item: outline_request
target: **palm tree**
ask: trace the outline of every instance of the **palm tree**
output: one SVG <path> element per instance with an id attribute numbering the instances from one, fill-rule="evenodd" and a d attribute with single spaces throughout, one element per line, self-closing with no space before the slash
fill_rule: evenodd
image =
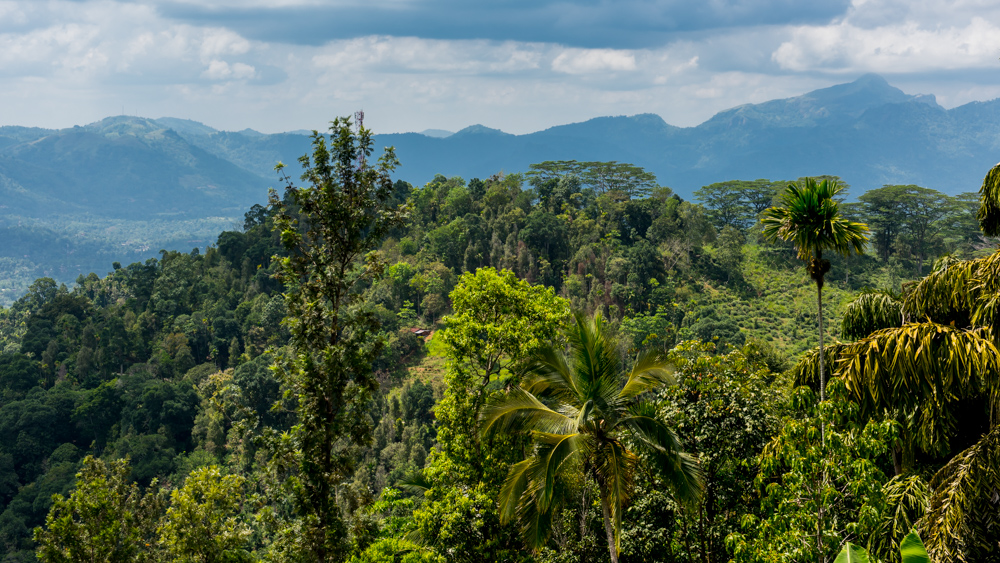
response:
<path id="1" fill-rule="evenodd" d="M 835 181 L 824 179 L 819 185 L 813 178 L 805 178 L 804 186 L 788 185 L 782 197 L 782 207 L 770 207 L 762 213 L 763 234 L 767 240 L 774 241 L 780 239 L 794 243 L 799 259 L 807 262 L 806 270 L 817 285 L 819 340 L 818 359 L 819 363 L 820 402 L 826 401 L 825 353 L 824 355 L 822 291 L 825 275 L 830 270 L 830 263 L 822 257 L 823 250 L 831 250 L 848 256 L 853 252 L 860 254 L 864 252 L 868 230 L 866 225 L 848 220 L 840 215 L 838 205 L 834 197 L 842 190 Z M 823 523 L 823 505 L 818 509 L 818 518 L 816 540 L 821 552 Z M 825 423 L 821 423 L 821 440 L 825 448 Z M 826 477 L 825 470 L 822 477 L 825 483 Z"/>
<path id="2" fill-rule="evenodd" d="M 651 353 L 640 354 L 628 373 L 623 373 L 622 347 L 610 333 L 599 314 L 590 320 L 578 314 L 570 334 L 570 350 L 568 354 L 550 347 L 539 352 L 522 384 L 483 410 L 483 431 L 506 431 L 518 426 L 528 430 L 533 442 L 529 456 L 512 466 L 500 493 L 500 514 L 504 522 L 518 521 L 529 546 L 536 549 L 544 545 L 550 530 L 553 510 L 558 504 L 563 478 L 571 472 L 594 480 L 598 487 L 611 562 L 618 562 L 623 509 L 633 492 L 634 475 L 642 462 L 639 453 L 644 453 L 671 486 L 679 501 L 696 499 L 703 487 L 702 473 L 695 459 L 681 451 L 681 443 L 674 431 L 657 418 L 655 406 L 639 396 L 673 382 L 670 366 Z"/>
<path id="3" fill-rule="evenodd" d="M 909 459 L 917 448 L 926 454 L 925 459 L 946 459 L 920 494 L 927 506 L 907 507 L 906 528 L 914 524 L 923 536 L 930 556 L 936 561 L 994 561 L 1000 546 L 996 531 L 1000 523 L 1000 317 L 1000 250 L 988 256 L 971 260 L 940 260 L 933 272 L 907 291 L 901 305 L 872 297 L 857 300 L 857 309 L 844 324 L 860 341 L 835 347 L 828 354 L 835 376 L 842 378 L 864 415 L 875 416 L 898 412 Z M 1000 164 L 987 173 L 981 190 L 980 225 L 987 236 L 1000 236 Z M 812 378 L 816 357 L 808 356 L 796 368 L 798 380 Z M 904 472 L 886 486 L 887 492 L 906 480 L 920 486 L 922 477 Z M 900 326 L 890 326 L 900 312 Z"/>
<path id="4" fill-rule="evenodd" d="M 830 262 L 822 258 L 822 251 L 829 250 L 848 256 L 853 252 L 863 253 L 867 240 L 867 225 L 850 221 L 840 215 L 837 203 L 834 198 L 842 190 L 835 181 L 825 180 L 818 184 L 811 178 L 807 178 L 802 187 L 792 184 L 788 185 L 782 199 L 783 207 L 771 207 L 763 212 L 763 233 L 766 239 L 772 241 L 779 239 L 793 243 L 800 259 L 807 262 L 806 270 L 817 285 L 819 336 L 820 386 L 820 401 L 825 401 L 825 381 L 823 343 L 823 322 L 822 291 L 825 275 L 830 269 Z"/>
<path id="5" fill-rule="evenodd" d="M 1000 319 L 997 309 L 1000 292 L 1000 251 L 987 257 L 943 265 L 908 291 L 902 305 L 907 316 L 924 321 L 875 331 L 855 343 L 839 346 L 834 357 L 835 375 L 843 379 L 864 416 L 879 416 L 887 412 L 899 413 L 906 460 L 912 460 L 917 449 L 934 458 L 950 458 L 929 481 L 929 506 L 916 525 L 926 540 L 928 551 L 937 561 L 976 561 L 1000 547 L 996 539 L 996 514 L 1000 514 L 1000 356 Z M 953 445 L 979 439 L 956 455 Z M 988 427 L 980 437 L 982 420 Z"/>

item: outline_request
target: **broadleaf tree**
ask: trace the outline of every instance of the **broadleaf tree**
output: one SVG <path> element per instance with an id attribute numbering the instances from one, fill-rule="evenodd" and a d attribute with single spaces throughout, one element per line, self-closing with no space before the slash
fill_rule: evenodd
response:
<path id="1" fill-rule="evenodd" d="M 283 199 L 273 190 L 270 199 L 282 244 L 289 254 L 281 259 L 279 277 L 284 284 L 288 316 L 285 321 L 291 333 L 290 351 L 277 359 L 274 368 L 297 403 L 297 423 L 285 436 L 287 456 L 275 456 L 293 465 L 289 480 L 297 511 L 302 520 L 302 550 L 307 559 L 319 562 L 344 560 L 346 531 L 335 497 L 335 485 L 351 474 L 355 458 L 351 447 L 365 443 L 371 435 L 370 424 L 364 410 L 369 398 L 379 386 L 370 369 L 383 344 L 378 338 L 379 319 L 361 303 L 362 288 L 382 274 L 383 264 L 374 251 L 391 229 L 401 224 L 406 211 L 392 204 L 393 186 L 391 175 L 398 162 L 391 147 L 375 162 L 371 160 L 374 142 L 371 131 L 363 126 L 363 114 L 359 113 L 355 122 L 346 117 L 331 121 L 329 137 L 313 131 L 311 153 L 301 157 L 303 188 L 288 180 Z"/>

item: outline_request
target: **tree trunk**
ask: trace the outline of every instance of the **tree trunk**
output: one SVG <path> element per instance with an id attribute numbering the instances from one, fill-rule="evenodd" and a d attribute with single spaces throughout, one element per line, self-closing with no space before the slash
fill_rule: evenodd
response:
<path id="1" fill-rule="evenodd" d="M 826 400 L 826 395 L 825 391 L 826 387 L 825 366 L 824 341 L 823 315 L 822 296 L 822 285 L 818 284 L 817 288 L 818 308 L 819 312 L 818 316 L 819 334 L 819 364 L 820 386 L 820 398 L 821 402 Z M 821 432 L 824 446 L 825 444 L 825 433 Z"/>
<path id="2" fill-rule="evenodd" d="M 612 563 L 618 563 L 618 552 L 615 539 L 615 535 L 611 518 L 610 503 L 605 485 L 599 482 L 603 519 Z"/>
<path id="3" fill-rule="evenodd" d="M 585 481 L 583 488 L 580 510 L 579 523 L 579 537 L 581 542 L 583 542 L 587 536 L 587 514 L 588 516 L 587 492 L 588 488 Z M 587 555 L 584 551 L 581 555 L 581 563 L 586 563 L 587 559 Z"/>
<path id="4" fill-rule="evenodd" d="M 710 563 L 711 559 L 711 555 L 708 546 L 707 539 L 707 535 L 705 531 L 705 520 L 706 520 L 704 507 L 706 503 L 700 502 L 699 505 L 699 515 L 698 513 L 699 527 L 700 543 L 702 559 L 703 563 Z"/>
<path id="5" fill-rule="evenodd" d="M 825 355 L 824 350 L 823 318 L 822 295 L 822 277 L 816 279 L 817 285 L 819 340 L 819 352 L 820 390 L 821 408 L 826 399 Z M 826 478 L 826 470 L 824 464 L 820 484 L 817 529 L 817 554 L 821 563 L 825 561 L 823 549 L 824 508 L 822 501 Z M 820 413 L 821 431 L 821 444 L 825 451 L 825 421 Z"/>

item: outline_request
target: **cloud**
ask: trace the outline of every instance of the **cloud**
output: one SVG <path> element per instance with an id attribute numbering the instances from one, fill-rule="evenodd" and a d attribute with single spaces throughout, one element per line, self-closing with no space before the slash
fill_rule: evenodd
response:
<path id="1" fill-rule="evenodd" d="M 209 62 L 208 68 L 200 75 L 205 78 L 218 81 L 223 80 L 244 80 L 256 77 L 256 70 L 253 66 L 242 63 L 236 63 L 230 64 L 224 61 L 218 60 L 213 60 Z"/>
<path id="2" fill-rule="evenodd" d="M 546 47 L 542 45 L 527 45 L 510 42 L 494 42 L 477 40 L 455 41 L 431 40 L 409 37 L 370 36 L 356 39 L 336 41 L 315 49 L 307 49 L 316 52 L 312 60 L 317 67 L 335 73 L 367 71 L 381 73 L 422 73 L 487 74 L 520 72 L 538 68 Z"/>
<path id="3" fill-rule="evenodd" d="M 996 67 L 995 62 L 1000 51 L 1000 28 L 977 15 L 963 26 L 929 27 L 913 21 L 871 28 L 859 27 L 848 21 L 833 26 L 817 27 L 799 27 L 793 30 L 790 39 L 782 44 L 773 54 L 773 58 L 783 69 L 795 71 L 826 71 L 844 73 L 873 72 L 897 74 L 929 71 Z"/>
<path id="4" fill-rule="evenodd" d="M 734 27 L 823 23 L 844 15 L 851 4 L 848 0 L 719 0 L 700 2 L 685 0 L 589 0 L 571 3 L 564 0 L 498 0 L 491 2 L 470 2 L 466 0 L 402 0 L 393 2 L 342 2 L 329 3 L 286 1 L 276 5 L 262 3 L 163 1 L 156 4 L 159 10 L 169 18 L 194 25 L 227 25 L 246 37 L 262 41 L 309 45 L 320 45 L 333 40 L 379 35 L 404 36 L 448 40 L 484 39 L 498 41 L 540 42 L 587 48 L 651 48 L 664 45 L 675 38 L 677 34 Z"/>
<path id="5" fill-rule="evenodd" d="M 634 55 L 626 51 L 606 49 L 590 49 L 586 50 L 572 49 L 559 54 L 552 62 L 552 67 L 554 71 L 571 74 L 580 74 L 610 71 L 631 71 L 636 70 L 636 61 Z"/>
<path id="6" fill-rule="evenodd" d="M 880 72 L 908 92 L 934 93 L 945 106 L 1000 95 L 1000 79 L 983 69 L 996 68 L 999 9 L 984 0 L 930 0 L 920 3 L 898 0 L 837 0 L 810 2 L 795 0 L 710 0 L 703 2 L 672 0 L 498 0 L 488 3 L 453 0 L 119 0 L 0 0 L 0 74 L 4 79 L 0 105 L 25 124 L 63 127 L 127 110 L 155 117 L 167 115 L 199 120 L 220 128 L 274 131 L 317 127 L 332 117 L 366 109 L 370 126 L 381 132 L 432 128 L 458 129 L 476 122 L 519 134 L 602 115 L 656 112 L 672 125 L 695 125 L 732 106 L 791 96 L 852 79 L 863 72 Z"/>

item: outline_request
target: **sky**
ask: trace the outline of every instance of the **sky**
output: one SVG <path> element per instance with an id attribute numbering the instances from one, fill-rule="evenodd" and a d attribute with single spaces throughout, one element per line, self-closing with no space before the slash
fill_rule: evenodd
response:
<path id="1" fill-rule="evenodd" d="M 518 134 L 607 115 L 658 114 L 671 125 L 693 126 L 732 106 L 794 96 L 876 72 L 908 94 L 934 94 L 944 108 L 1000 97 L 1000 1 L 985 0 L 614 0 L 0 0 L 0 124 L 63 128 L 121 114 L 192 119 L 224 131 L 251 128 L 265 133 L 323 128 L 330 119 L 364 109 L 367 126 L 380 133 L 441 129 L 455 131 L 476 123 Z"/>

